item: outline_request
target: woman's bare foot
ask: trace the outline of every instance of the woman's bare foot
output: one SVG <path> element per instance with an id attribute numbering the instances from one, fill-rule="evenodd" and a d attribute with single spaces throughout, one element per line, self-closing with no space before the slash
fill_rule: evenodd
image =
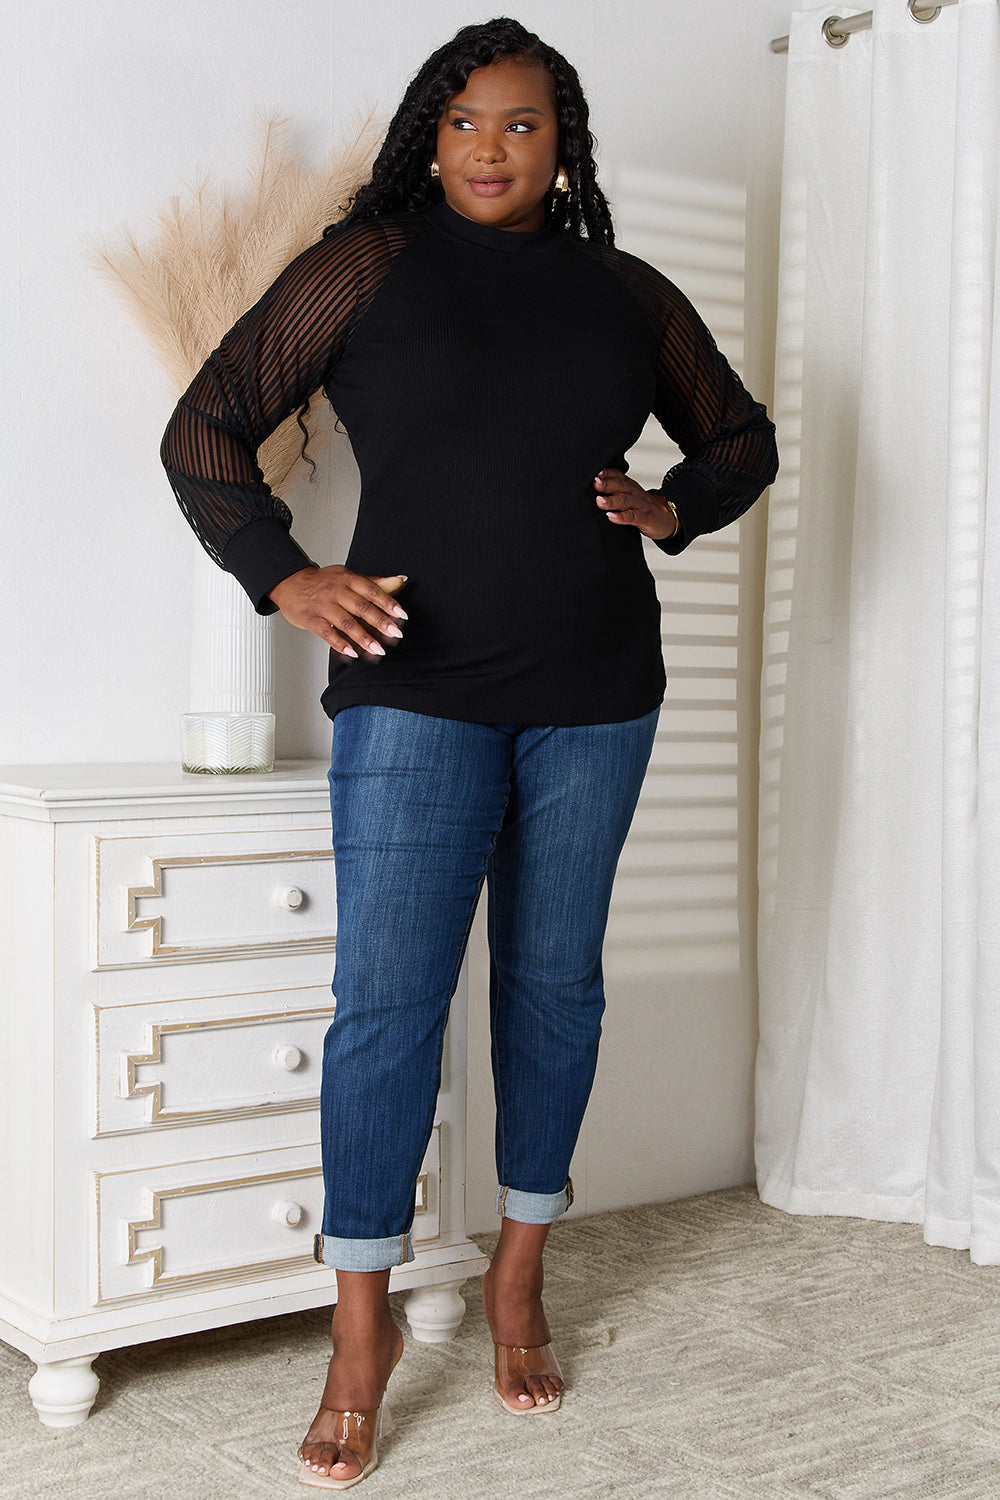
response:
<path id="1" fill-rule="evenodd" d="M 372 1410 L 380 1405 L 391 1372 L 403 1351 L 403 1334 L 393 1320 L 388 1301 L 388 1272 L 358 1273 L 338 1272 L 339 1299 L 333 1315 L 332 1334 L 334 1348 L 319 1409 L 299 1450 L 300 1459 L 315 1473 L 345 1480 L 358 1476 L 364 1463 L 351 1449 L 338 1443 L 339 1425 L 335 1412 Z"/>
<path id="2" fill-rule="evenodd" d="M 528 1225 L 504 1218 L 501 1235 L 490 1265 L 482 1279 L 484 1305 L 494 1343 L 517 1348 L 533 1348 L 550 1343 L 550 1334 L 542 1303 L 543 1277 L 542 1254 L 550 1225 Z M 564 1382 L 556 1375 L 526 1372 L 524 1376 L 511 1380 L 502 1394 L 505 1402 L 515 1410 L 546 1405 L 562 1392 Z"/>

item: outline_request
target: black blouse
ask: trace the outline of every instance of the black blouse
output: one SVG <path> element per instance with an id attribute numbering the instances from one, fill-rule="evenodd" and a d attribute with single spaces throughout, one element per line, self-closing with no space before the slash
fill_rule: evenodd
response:
<path id="1" fill-rule="evenodd" d="M 774 427 L 726 362 L 697 313 L 674 285 L 640 259 L 548 227 L 528 233 L 483 227 L 439 203 L 426 213 L 339 227 L 299 257 L 221 342 L 180 402 L 165 435 L 161 454 L 181 507 L 209 553 L 240 580 L 259 611 L 272 611 L 268 590 L 310 561 L 290 536 L 291 513 L 263 483 L 255 452 L 274 427 L 322 386 L 351 438 L 363 481 L 359 514 L 346 565 L 368 575 L 406 574 L 404 639 L 376 663 L 331 654 L 330 683 L 322 699 L 330 716 L 351 703 L 382 704 L 450 718 L 564 725 L 623 721 L 657 706 L 664 690 L 657 599 L 636 528 L 612 524 L 596 506 L 593 478 L 602 467 L 624 467 L 650 411 L 686 455 L 660 486 L 681 514 L 682 532 L 658 545 L 670 554 L 739 517 L 775 476 Z"/>

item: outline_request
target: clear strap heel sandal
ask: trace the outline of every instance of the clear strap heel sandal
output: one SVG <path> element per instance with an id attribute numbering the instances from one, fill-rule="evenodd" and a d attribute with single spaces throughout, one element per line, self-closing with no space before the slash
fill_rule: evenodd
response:
<path id="1" fill-rule="evenodd" d="M 511 1384 L 528 1374 L 545 1375 L 563 1381 L 562 1373 L 551 1344 L 527 1348 L 495 1344 L 495 1376 L 493 1394 L 504 1409 L 514 1415 L 534 1415 L 550 1413 L 558 1410 L 561 1403 L 561 1393 L 541 1404 L 521 1405 L 506 1400 L 506 1394 Z"/>
<path id="2" fill-rule="evenodd" d="M 341 1450 L 346 1449 L 356 1457 L 362 1465 L 361 1472 L 351 1478 L 339 1479 L 330 1474 L 316 1473 L 302 1460 L 300 1464 L 299 1480 L 307 1485 L 332 1490 L 344 1490 L 362 1482 L 378 1465 L 378 1442 L 393 1431 L 394 1426 L 385 1397 L 376 1409 L 362 1411 L 342 1411 L 323 1407 L 337 1418 L 337 1430 L 335 1440 Z"/>

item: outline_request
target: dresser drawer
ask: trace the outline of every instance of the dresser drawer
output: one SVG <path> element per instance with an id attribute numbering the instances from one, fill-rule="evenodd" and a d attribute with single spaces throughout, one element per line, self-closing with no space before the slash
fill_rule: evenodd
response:
<path id="1" fill-rule="evenodd" d="M 335 879 L 328 831 L 297 828 L 291 832 L 266 832 L 169 835 L 133 838 L 94 838 L 93 965 L 96 969 L 123 968 L 234 957 L 332 949 L 336 926 Z"/>
<path id="2" fill-rule="evenodd" d="M 314 1236 L 322 1227 L 323 1183 L 318 1149 L 298 1146 L 248 1155 L 142 1169 L 94 1173 L 95 1231 L 93 1298 L 95 1304 L 192 1290 L 199 1287 L 317 1270 L 312 1253 Z M 435 1238 L 439 1232 L 439 1125 L 434 1129 L 418 1185 L 413 1235 L 414 1243 Z"/>
<path id="3" fill-rule="evenodd" d="M 98 1137 L 134 1132 L 159 1131 L 173 1127 L 318 1108 L 324 1038 L 334 1011 L 329 988 L 300 989 L 94 1007 L 95 1071 L 93 1134 Z"/>

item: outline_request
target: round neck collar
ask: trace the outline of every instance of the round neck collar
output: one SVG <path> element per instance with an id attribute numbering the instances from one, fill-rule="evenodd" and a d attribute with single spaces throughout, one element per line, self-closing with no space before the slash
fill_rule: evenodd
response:
<path id="1" fill-rule="evenodd" d="M 556 249 L 568 235 L 556 225 L 545 225 L 536 231 L 521 231 L 498 228 L 481 224 L 455 211 L 442 199 L 427 209 L 427 218 L 437 229 L 453 238 L 503 252 L 520 252 Z"/>

